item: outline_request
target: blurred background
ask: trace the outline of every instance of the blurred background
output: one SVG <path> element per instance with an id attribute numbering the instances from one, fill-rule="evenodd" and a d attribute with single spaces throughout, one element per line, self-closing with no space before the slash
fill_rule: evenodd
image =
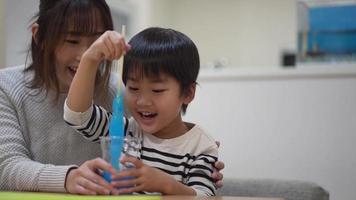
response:
<path id="1" fill-rule="evenodd" d="M 213 0 L 184 0 L 180 1 L 168 0 L 108 0 L 116 23 L 117 30 L 121 31 L 121 24 L 125 23 L 128 30 L 128 39 L 134 34 L 149 26 L 160 26 L 174 28 L 187 34 L 195 42 L 199 49 L 203 66 L 210 67 L 216 66 L 251 67 L 274 67 L 280 65 L 280 55 L 285 49 L 293 52 L 296 48 L 296 2 L 292 0 L 274 0 L 265 2 L 258 0 L 243 1 L 239 0 L 225 0 L 221 2 Z M 0 22 L 2 39 L 0 55 L 5 56 L 0 66 L 8 66 L 23 63 L 24 50 L 29 41 L 28 37 L 28 31 L 29 20 L 37 10 L 38 0 L 0 0 L 3 20 Z"/>
<path id="2" fill-rule="evenodd" d="M 221 141 L 220 158 L 226 165 L 224 172 L 225 177 L 293 179 L 311 181 L 318 183 L 330 192 L 331 199 L 346 200 L 355 198 L 356 172 L 355 144 L 356 140 L 356 44 L 356 0 L 218 0 L 107 0 L 112 9 L 116 30 L 120 32 L 122 23 L 128 27 L 127 39 L 148 26 L 158 26 L 176 29 L 188 35 L 196 44 L 200 52 L 202 69 L 199 77 L 196 98 L 188 108 L 185 119 L 200 124 L 217 140 Z M 30 41 L 29 19 L 37 12 L 38 0 L 0 0 L 0 68 L 8 67 L 25 63 L 27 47 Z"/>

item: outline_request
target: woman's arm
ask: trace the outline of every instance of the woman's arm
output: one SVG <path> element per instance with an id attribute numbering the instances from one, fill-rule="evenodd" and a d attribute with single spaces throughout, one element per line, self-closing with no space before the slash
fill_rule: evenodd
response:
<path id="1" fill-rule="evenodd" d="M 48 164 L 43 164 L 32 160 L 29 145 L 25 140 L 23 131 L 24 127 L 21 127 L 18 116 L 17 110 L 14 106 L 13 100 L 8 96 L 0 86 L 0 164 L 0 190 L 38 191 L 65 192 L 64 184 L 66 175 L 69 168 L 73 167 L 73 165 L 65 165 L 61 166 Z"/>
<path id="2" fill-rule="evenodd" d="M 74 165 L 61 165 L 44 164 L 31 160 L 31 154 L 22 132 L 17 118 L 17 114 L 5 94 L 0 90 L 0 172 L 0 190 L 23 191 L 63 192 L 83 194 L 109 194 L 112 187 L 101 178 L 96 172 L 98 169 L 105 170 L 115 173 L 115 170 L 108 164 L 98 159 L 92 160 L 85 163 L 78 167 Z"/>

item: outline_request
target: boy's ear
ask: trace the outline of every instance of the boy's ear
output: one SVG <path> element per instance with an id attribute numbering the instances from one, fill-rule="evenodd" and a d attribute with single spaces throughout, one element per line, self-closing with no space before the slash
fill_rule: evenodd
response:
<path id="1" fill-rule="evenodd" d="M 184 97 L 183 104 L 186 104 L 187 105 L 194 99 L 195 95 L 196 88 L 196 84 L 194 83 L 195 84 L 191 84 L 191 85 L 187 91 L 185 92 Z"/>
<path id="2" fill-rule="evenodd" d="M 37 39 L 36 38 L 39 27 L 38 23 L 33 23 L 31 26 L 32 37 L 35 42 L 37 43 Z"/>

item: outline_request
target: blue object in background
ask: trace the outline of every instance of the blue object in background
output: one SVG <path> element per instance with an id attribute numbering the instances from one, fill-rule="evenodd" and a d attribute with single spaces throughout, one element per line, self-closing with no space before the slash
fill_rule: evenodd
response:
<path id="1" fill-rule="evenodd" d="M 309 24 L 310 30 L 308 34 L 308 52 L 311 52 L 325 54 L 356 54 L 356 5 L 352 4 L 353 5 L 344 5 L 324 7 L 317 7 L 309 9 Z"/>
<path id="2" fill-rule="evenodd" d="M 344 6 L 338 5 L 340 6 L 336 6 L 312 7 L 309 11 L 309 20 L 310 30 L 317 31 L 331 31 L 356 30 L 356 5 L 342 5 Z"/>

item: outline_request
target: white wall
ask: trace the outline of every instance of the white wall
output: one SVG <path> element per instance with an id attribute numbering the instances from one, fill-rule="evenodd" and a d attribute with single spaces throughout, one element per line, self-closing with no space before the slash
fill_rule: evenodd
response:
<path id="1" fill-rule="evenodd" d="M 6 9 L 5 16 L 5 42 L 4 46 L 6 50 L 5 53 L 5 66 L 12 66 L 25 63 L 25 57 L 26 59 L 28 45 L 30 44 L 31 34 L 29 27 L 30 23 L 30 20 L 38 10 L 38 0 L 3 0 L 5 5 L 4 11 Z"/>
<path id="2" fill-rule="evenodd" d="M 271 67 L 280 65 L 280 53 L 284 50 L 296 50 L 296 4 L 295 0 L 271 0 L 267 1 L 255 0 L 225 0 L 221 1 L 211 0 L 182 0 L 176 1 L 169 12 L 173 12 L 173 26 L 179 30 L 189 35 L 197 45 L 201 56 L 202 64 L 206 65 L 220 59 L 228 59 L 228 66 L 239 67 Z"/>
<path id="3" fill-rule="evenodd" d="M 128 0 L 124 1 L 114 0 L 107 0 L 113 8 L 120 9 L 128 5 L 129 12 L 133 18 L 133 34 L 149 26 L 156 26 L 171 27 L 180 30 L 192 38 L 197 45 L 201 56 L 201 62 L 203 66 L 211 66 L 217 60 L 225 60 L 228 66 L 239 67 L 243 66 L 256 67 L 270 67 L 279 65 L 281 50 L 294 50 L 296 46 L 296 0 L 276 0 L 270 1 L 248 0 L 225 0 L 221 1 L 207 0 L 147 0 L 143 1 L 137 0 Z M 38 8 L 38 0 L 3 0 L 4 8 L 7 12 L 0 12 L 5 14 L 4 26 L 0 24 L 0 36 L 5 41 L 3 45 L 6 51 L 0 53 L 5 59 L 4 66 L 9 66 L 24 63 L 27 49 L 30 39 L 29 21 Z M 5 33 L 1 33 L 2 27 Z"/>
<path id="4" fill-rule="evenodd" d="M 4 24 L 5 18 L 5 13 L 4 6 L 5 8 L 5 3 L 4 1 L 0 1 L 0 69 L 4 67 L 5 63 L 5 45 L 4 46 L 5 40 L 5 28 Z"/>
<path id="5" fill-rule="evenodd" d="M 147 0 L 143 1 L 137 0 L 128 0 L 122 2 L 130 2 L 137 7 L 136 11 L 141 11 L 133 14 L 138 24 L 136 32 L 150 26 L 159 26 L 173 28 L 181 31 L 191 37 L 198 47 L 201 58 L 201 62 L 203 66 L 212 66 L 215 61 L 222 60 L 227 63 L 226 66 L 239 67 L 274 67 L 280 65 L 280 55 L 283 50 L 287 50 L 292 51 L 296 50 L 297 27 L 296 18 L 296 0 L 272 0 L 268 1 L 254 0 L 178 0 Z M 120 7 L 122 1 L 118 0 L 111 0 L 107 2 L 114 7 Z"/>
<path id="6" fill-rule="evenodd" d="M 203 71 L 200 77 L 196 98 L 188 108 L 186 119 L 200 124 L 208 130 L 217 140 L 221 141 L 220 158 L 227 164 L 224 173 L 225 177 L 295 179 L 315 182 L 326 188 L 330 192 L 332 200 L 350 200 L 355 198 L 356 172 L 355 168 L 356 164 L 355 150 L 356 136 L 356 69 L 354 65 L 347 70 L 341 71 L 325 67 L 319 70 L 303 69 L 284 70 L 280 69 L 262 71 L 237 69 L 235 70 Z"/>

